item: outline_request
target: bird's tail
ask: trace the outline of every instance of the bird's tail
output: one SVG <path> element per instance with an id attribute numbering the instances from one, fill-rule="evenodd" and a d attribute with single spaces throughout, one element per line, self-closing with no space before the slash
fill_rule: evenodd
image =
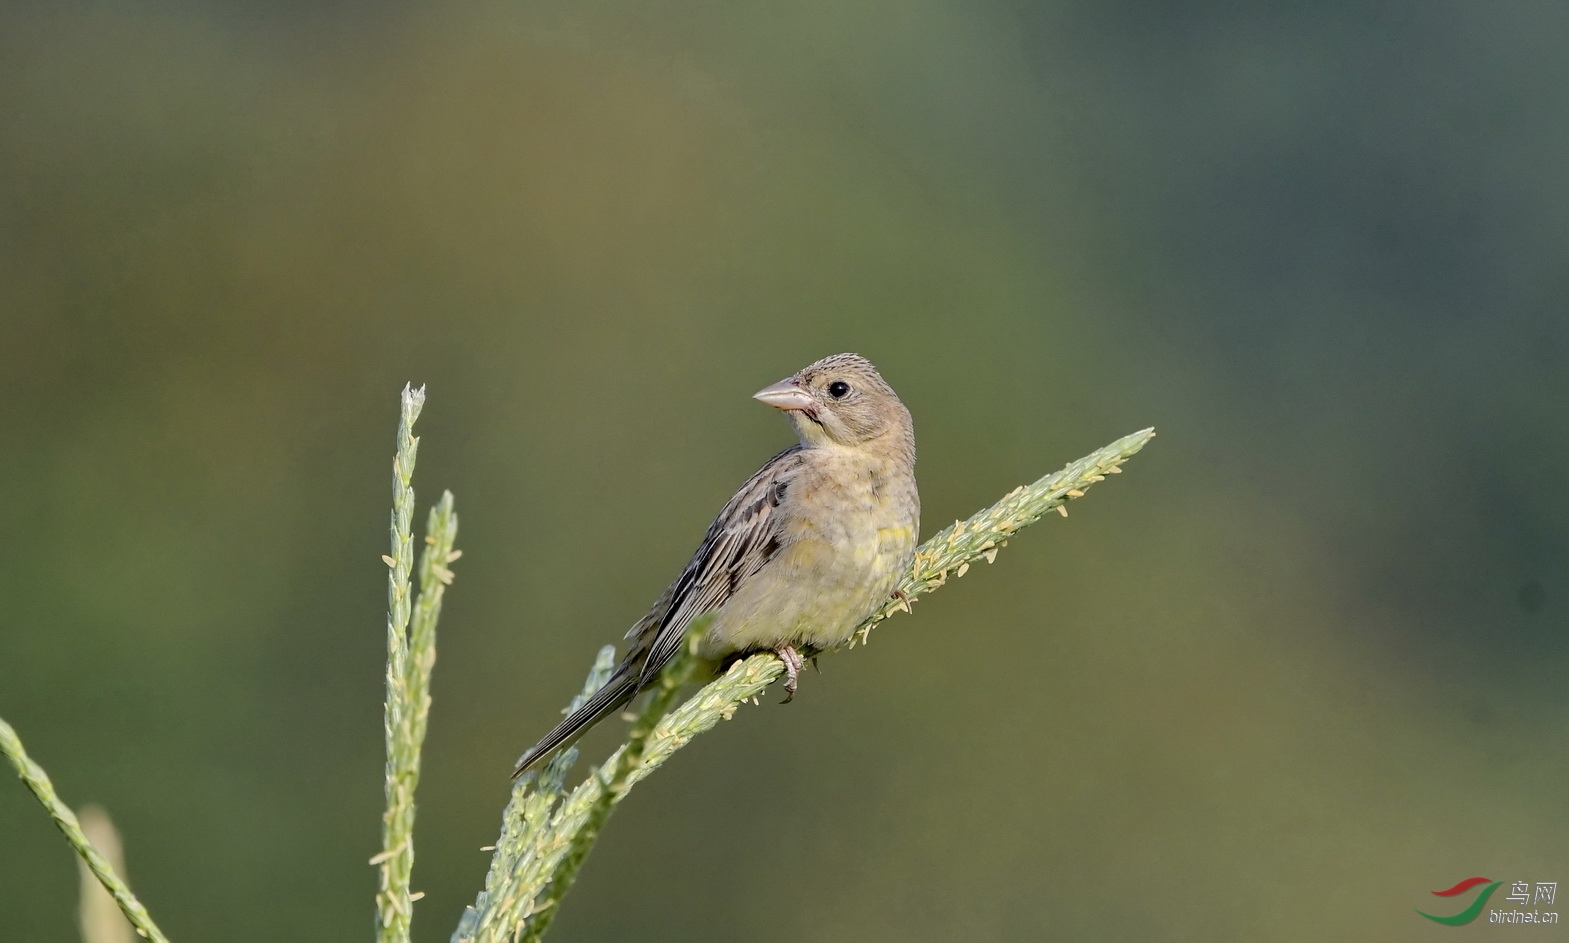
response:
<path id="1" fill-rule="evenodd" d="M 572 712 L 540 741 L 519 758 L 512 779 L 518 778 L 539 762 L 557 750 L 570 744 L 607 715 L 632 700 L 639 689 L 637 671 L 625 671 L 625 664 L 613 677 L 576 710 Z"/>

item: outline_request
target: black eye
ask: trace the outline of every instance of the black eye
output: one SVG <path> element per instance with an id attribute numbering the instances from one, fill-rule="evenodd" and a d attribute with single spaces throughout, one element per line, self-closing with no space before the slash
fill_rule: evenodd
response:
<path id="1" fill-rule="evenodd" d="M 827 391 L 829 395 L 836 399 L 844 397 L 850 390 L 849 384 L 841 380 L 836 380 L 827 386 Z"/>

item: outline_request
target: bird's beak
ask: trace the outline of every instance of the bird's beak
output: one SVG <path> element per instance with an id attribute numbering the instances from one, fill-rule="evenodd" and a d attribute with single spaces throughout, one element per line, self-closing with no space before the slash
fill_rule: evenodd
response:
<path id="1" fill-rule="evenodd" d="M 792 377 L 766 387 L 754 394 L 754 398 L 766 404 L 785 411 L 796 410 L 810 410 L 813 405 L 813 400 L 810 394 L 802 388 L 796 379 Z"/>

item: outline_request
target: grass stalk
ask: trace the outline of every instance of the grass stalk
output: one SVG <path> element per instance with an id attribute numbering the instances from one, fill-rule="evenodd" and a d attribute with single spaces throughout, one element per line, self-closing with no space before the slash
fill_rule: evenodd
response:
<path id="1" fill-rule="evenodd" d="M 155 924 L 147 911 L 109 862 L 88 840 L 75 814 L 58 796 L 49 777 L 42 768 L 29 757 L 19 737 L 9 724 L 0 719 L 0 750 L 11 762 L 22 781 L 49 813 L 58 828 L 91 872 L 109 893 L 140 936 L 154 943 L 168 943 L 168 939 Z"/>
<path id="2" fill-rule="evenodd" d="M 411 432 L 425 400 L 424 389 L 403 388 L 394 470 L 390 554 L 383 558 L 389 568 L 388 651 L 384 729 L 386 743 L 385 796 L 382 849 L 370 862 L 380 868 L 376 899 L 378 943 L 409 943 L 415 895 L 410 892 L 414 853 L 415 796 L 430 707 L 430 680 L 436 656 L 436 630 L 445 588 L 453 579 L 449 566 L 461 553 L 453 548 L 458 523 L 452 494 L 446 491 L 428 516 L 426 542 L 419 566 L 420 590 L 418 601 L 411 601 L 413 560 L 412 516 L 414 501 L 412 481 L 419 441 Z"/>
<path id="3" fill-rule="evenodd" d="M 571 888 L 599 833 L 617 804 L 635 782 L 647 775 L 643 770 L 649 741 L 674 704 L 677 696 L 691 678 L 693 646 L 712 620 L 711 614 L 696 619 L 688 631 L 686 657 L 680 658 L 661 672 L 658 683 L 639 712 L 624 747 L 615 755 L 613 764 L 608 763 L 598 771 L 600 788 L 580 826 L 571 836 L 568 850 L 548 875 L 548 881 L 537 896 L 534 912 L 522 927 L 521 943 L 534 943 L 542 937 L 559 911 L 557 904 Z"/>
<path id="4" fill-rule="evenodd" d="M 485 889 L 478 894 L 475 904 L 467 908 L 451 943 L 510 940 L 515 930 L 536 913 L 535 900 L 538 895 L 537 875 L 550 869 L 541 867 L 541 859 L 554 850 L 553 842 L 539 840 L 555 823 L 556 808 L 564 796 L 564 777 L 579 756 L 576 746 L 565 749 L 549 760 L 541 770 L 530 772 L 513 784 L 510 800 L 503 814 L 503 832 L 494 847 Z M 599 652 L 580 693 L 569 704 L 566 713 L 576 709 L 609 680 L 616 663 L 615 646 L 604 646 Z"/>

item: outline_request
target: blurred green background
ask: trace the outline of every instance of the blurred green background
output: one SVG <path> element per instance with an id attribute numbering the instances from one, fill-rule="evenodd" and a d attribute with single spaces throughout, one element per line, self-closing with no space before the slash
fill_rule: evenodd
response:
<path id="1" fill-rule="evenodd" d="M 103 802 L 124 831 L 133 883 L 174 940 L 369 940 L 379 805 L 386 519 L 398 388 L 429 383 L 417 484 L 421 506 L 456 491 L 464 553 L 442 627 L 419 829 L 417 940 L 443 941 L 481 881 L 514 757 L 550 725 L 601 643 L 617 640 L 678 569 L 725 497 L 791 435 L 750 393 L 825 353 L 855 349 L 876 361 L 916 415 L 927 533 L 1117 436 L 1153 424 L 1162 435 L 1116 479 L 875 634 L 871 649 L 827 659 L 790 708 L 752 707 L 696 743 L 622 807 L 555 928 L 554 940 L 1417 940 L 1489 937 L 1498 927 L 1439 928 L 1411 912 L 1460 909 L 1425 893 L 1467 877 L 1569 882 L 1569 496 L 1569 185 L 1569 8 L 1561 3 L 1182 5 L 1153 2 L 462 3 L 7 2 L 0 13 L 0 706 L 72 803 Z M 19 784 L 0 781 L 0 939 L 74 939 L 72 856 Z"/>

